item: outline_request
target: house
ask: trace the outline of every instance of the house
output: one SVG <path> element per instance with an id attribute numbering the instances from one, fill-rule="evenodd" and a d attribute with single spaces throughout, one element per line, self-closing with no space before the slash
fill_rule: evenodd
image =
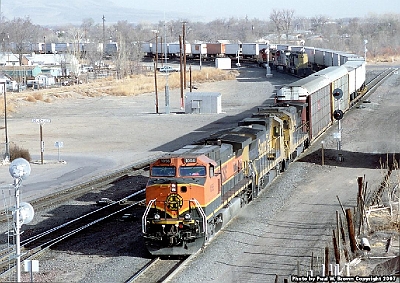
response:
<path id="1" fill-rule="evenodd" d="M 41 67 L 37 66 L 0 66 L 0 73 L 1 73 L 18 82 L 25 82 L 27 78 L 34 77 L 42 73 Z"/>
<path id="2" fill-rule="evenodd" d="M 54 77 L 69 76 L 70 74 L 70 70 L 64 67 L 63 69 L 61 66 L 44 66 L 40 69 L 42 70 L 42 74 L 47 75 L 53 76 Z"/>
<path id="3" fill-rule="evenodd" d="M 0 81 L 6 83 L 6 90 L 9 91 L 17 91 L 18 89 L 18 83 L 7 75 L 5 74 L 0 74 Z"/>
<path id="4" fill-rule="evenodd" d="M 49 74 L 41 74 L 35 77 L 35 79 L 36 82 L 39 82 L 39 86 L 47 88 L 46 87 L 54 86 L 55 84 L 55 77 Z"/>
<path id="5" fill-rule="evenodd" d="M 33 53 L 31 54 L 26 54 L 25 56 L 27 60 L 27 65 L 37 65 L 44 66 L 42 65 L 50 66 L 61 65 L 61 63 L 65 62 L 65 57 L 61 54 L 37 54 Z"/>
<path id="6" fill-rule="evenodd" d="M 60 76 L 68 76 L 70 73 L 79 74 L 79 62 L 77 58 L 73 55 L 69 54 L 26 54 L 25 56 L 27 59 L 29 65 L 36 66 L 40 66 L 45 74 L 46 73 L 51 74 L 57 77 Z"/>
<path id="7" fill-rule="evenodd" d="M 20 66 L 19 57 L 18 55 L 8 52 L 3 52 L 1 53 L 0 54 L 0 66 Z"/>

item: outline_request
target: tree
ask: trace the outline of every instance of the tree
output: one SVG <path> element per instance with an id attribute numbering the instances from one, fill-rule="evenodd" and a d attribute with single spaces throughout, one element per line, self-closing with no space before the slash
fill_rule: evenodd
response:
<path id="1" fill-rule="evenodd" d="M 13 50 L 8 51 L 13 51 L 18 54 L 19 58 L 19 63 L 22 64 L 22 55 L 25 53 L 32 52 L 31 48 L 31 44 L 37 42 L 37 39 L 40 33 L 40 27 L 32 24 L 30 19 L 31 18 L 27 17 L 23 19 L 21 18 L 17 18 L 5 24 L 5 30 L 7 30 L 8 38 L 9 42 L 14 42 Z"/>
<path id="2" fill-rule="evenodd" d="M 311 18 L 311 29 L 313 33 L 317 34 L 321 34 L 323 30 L 325 25 L 328 21 L 328 18 L 324 16 L 317 16 Z"/>
<path id="3" fill-rule="evenodd" d="M 282 33 L 284 29 L 284 25 L 283 20 L 282 11 L 280 11 L 273 9 L 272 13 L 270 15 L 270 19 L 273 23 L 275 26 L 275 30 L 277 34 L 278 43 L 280 43 Z"/>
<path id="4" fill-rule="evenodd" d="M 289 39 L 289 35 L 292 30 L 292 24 L 294 17 L 294 10 L 285 9 L 281 11 L 282 21 L 283 25 L 283 29 L 285 33 L 286 37 L 286 38 L 287 43 Z"/>

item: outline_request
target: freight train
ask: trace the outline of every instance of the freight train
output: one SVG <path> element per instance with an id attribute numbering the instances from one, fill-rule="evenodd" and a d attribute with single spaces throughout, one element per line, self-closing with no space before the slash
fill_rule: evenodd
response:
<path id="1" fill-rule="evenodd" d="M 146 188 L 146 208 L 142 218 L 142 231 L 146 247 L 153 256 L 191 255 L 200 249 L 249 202 L 255 198 L 277 175 L 285 171 L 288 165 L 312 142 L 335 121 L 334 112 L 339 109 L 344 112 L 364 93 L 365 73 L 365 61 L 348 61 L 343 66 L 329 67 L 296 82 L 282 87 L 276 92 L 276 104 L 258 107 L 258 111 L 251 116 L 240 121 L 235 128 L 222 130 L 198 142 L 183 147 L 159 159 L 150 165 L 149 179 Z M 339 99 L 336 95 L 339 88 L 342 95 Z"/>

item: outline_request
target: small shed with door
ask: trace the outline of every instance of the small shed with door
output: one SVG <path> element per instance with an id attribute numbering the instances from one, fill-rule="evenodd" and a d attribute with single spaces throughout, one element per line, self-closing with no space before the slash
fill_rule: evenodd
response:
<path id="1" fill-rule="evenodd" d="M 185 94 L 185 114 L 217 114 L 222 113 L 221 100 L 221 93 L 211 92 L 190 92 Z"/>

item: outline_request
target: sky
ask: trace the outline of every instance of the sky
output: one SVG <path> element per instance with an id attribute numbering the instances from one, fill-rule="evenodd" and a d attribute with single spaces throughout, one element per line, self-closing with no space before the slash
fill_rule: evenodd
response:
<path id="1" fill-rule="evenodd" d="M 248 16 L 248 18 L 268 19 L 272 10 L 293 9 L 296 17 L 300 17 L 327 16 L 331 18 L 362 17 L 372 14 L 400 13 L 400 6 L 397 0 L 380 0 L 376 1 L 370 0 L 285 0 L 281 1 L 273 0 L 252 0 L 248 1 L 238 0 L 201 0 L 197 1 L 185 0 L 159 0 L 143 1 L 121 0 L 114 0 L 113 2 L 120 5 L 137 9 L 160 10 L 166 13 L 171 12 L 184 13 L 190 15 L 203 17 L 205 22 L 219 18 L 237 17 L 242 18 Z"/>
<path id="2" fill-rule="evenodd" d="M 273 10 L 294 10 L 294 18 L 308 17 L 325 16 L 333 20 L 340 18 L 365 17 L 372 15 L 382 15 L 390 13 L 400 15 L 400 5 L 395 5 L 396 0 L 280 0 L 252 0 L 248 1 L 242 0 L 149 0 L 70 0 L 66 1 L 58 0 L 53 1 L 45 0 L 28 1 L 24 0 L 0 0 L 2 15 L 7 19 L 30 17 L 33 23 L 43 25 L 55 25 L 71 23 L 76 24 L 81 24 L 83 19 L 92 18 L 97 23 L 101 23 L 104 14 L 107 23 L 113 23 L 123 20 L 134 23 L 147 22 L 156 23 L 160 21 L 181 20 L 209 22 L 216 19 L 228 19 L 232 17 L 242 19 L 246 18 L 267 21 Z"/>

